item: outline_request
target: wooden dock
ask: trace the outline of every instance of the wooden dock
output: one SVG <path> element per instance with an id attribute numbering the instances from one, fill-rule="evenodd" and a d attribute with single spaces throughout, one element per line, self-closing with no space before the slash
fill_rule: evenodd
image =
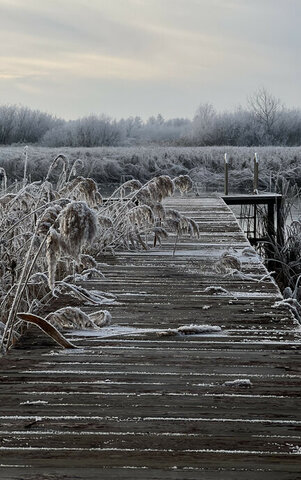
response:
<path id="1" fill-rule="evenodd" d="M 113 315 L 112 326 L 99 332 L 67 334 L 80 350 L 65 350 L 41 340 L 42 336 L 32 329 L 18 349 L 12 350 L 0 363 L 1 376 L 0 445 L 0 479 L 62 479 L 217 480 L 296 480 L 301 478 L 300 328 L 286 309 L 274 305 L 282 296 L 270 278 L 259 281 L 267 272 L 257 256 L 244 254 L 242 250 L 249 245 L 229 207 L 219 197 L 199 198 L 169 200 L 169 204 L 196 220 L 200 227 L 200 240 L 184 238 L 177 244 L 176 255 L 172 257 L 173 237 L 161 247 L 146 252 L 132 253 L 121 252 L 103 268 L 105 280 L 87 282 L 85 286 L 114 293 L 118 301 L 107 307 Z M 245 279 L 216 272 L 216 263 L 222 254 L 229 249 L 240 258 Z M 220 326 L 221 331 L 193 336 L 158 336 L 156 332 L 189 324 Z M 227 291 L 217 295 L 204 290 L 210 286 L 221 287 Z"/>

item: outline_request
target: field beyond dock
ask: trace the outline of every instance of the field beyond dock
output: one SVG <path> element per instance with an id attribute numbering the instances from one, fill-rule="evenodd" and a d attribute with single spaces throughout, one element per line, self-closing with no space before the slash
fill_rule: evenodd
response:
<path id="1" fill-rule="evenodd" d="M 21 343 L 0 360 L 0 479 L 26 480 L 74 480 L 78 479 L 179 480 L 296 480 L 301 477 L 300 328 L 288 310 L 276 303 L 283 298 L 257 255 L 251 249 L 232 212 L 220 197 L 174 198 L 165 203 L 194 219 L 200 226 L 200 239 L 180 238 L 173 256 L 174 237 L 169 237 L 161 247 L 139 252 L 119 252 L 116 256 L 103 260 L 107 265 L 102 267 L 105 279 L 86 281 L 84 287 L 116 294 L 116 302 L 104 307 L 111 311 L 113 319 L 111 326 L 98 331 L 75 331 L 66 335 L 77 346 L 78 350 L 64 350 L 45 339 L 37 329 L 30 328 Z M 228 251 L 241 261 L 241 272 L 218 273 L 216 266 L 222 254 Z M 167 335 L 165 330 L 192 325 L 207 326 L 200 335 Z M 93 307 L 87 306 L 84 311 L 91 312 Z"/>

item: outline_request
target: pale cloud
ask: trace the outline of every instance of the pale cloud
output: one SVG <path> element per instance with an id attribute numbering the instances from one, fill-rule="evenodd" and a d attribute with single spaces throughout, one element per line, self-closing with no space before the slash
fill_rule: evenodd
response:
<path id="1" fill-rule="evenodd" d="M 70 0 L 0 0 L 0 103 L 19 102 L 66 115 L 81 115 L 100 109 L 117 116 L 135 114 L 148 115 L 160 111 L 165 115 L 191 115 L 201 101 L 214 102 L 217 108 L 230 108 L 245 101 L 246 95 L 263 84 L 288 104 L 301 105 L 298 79 L 301 72 L 299 67 L 301 2 L 296 0 Z"/>
<path id="2" fill-rule="evenodd" d="M 20 58 L 16 57 L 0 57 L 0 78 L 13 78 L 40 77 L 56 74 L 59 75 L 75 75 L 79 78 L 90 78 L 109 79 L 113 78 L 124 79 L 150 79 L 160 75 L 160 71 L 156 71 L 147 64 L 129 59 L 105 56 L 89 54 L 77 55 L 63 56 L 59 59 L 28 58 L 24 57 Z"/>

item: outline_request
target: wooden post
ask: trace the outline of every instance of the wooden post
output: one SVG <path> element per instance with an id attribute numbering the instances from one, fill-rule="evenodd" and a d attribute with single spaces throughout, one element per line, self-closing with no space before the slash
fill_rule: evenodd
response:
<path id="1" fill-rule="evenodd" d="M 267 217 L 268 215 L 267 224 L 267 234 L 270 240 L 271 239 L 273 241 L 275 237 L 275 203 L 274 201 L 270 201 L 268 202 L 268 206 Z"/>
<path id="2" fill-rule="evenodd" d="M 224 188 L 224 194 L 227 195 L 228 195 L 228 162 L 227 153 L 225 153 L 224 156 L 224 171 L 225 175 Z"/>
<path id="3" fill-rule="evenodd" d="M 254 208 L 254 217 L 253 215 L 254 227 L 253 231 L 254 233 L 254 240 L 256 245 L 257 239 L 257 206 L 255 202 L 253 206 Z"/>
<path id="4" fill-rule="evenodd" d="M 254 173 L 253 188 L 253 192 L 254 194 L 258 194 L 258 180 L 259 164 L 258 160 L 257 153 L 255 153 L 254 158 Z"/>
<path id="5" fill-rule="evenodd" d="M 284 229 L 285 227 L 284 223 L 284 219 L 282 210 L 283 202 L 283 197 L 279 196 L 276 201 L 277 215 L 277 240 L 278 248 L 280 249 L 283 247 L 284 243 Z"/>
<path id="6" fill-rule="evenodd" d="M 28 157 L 28 146 L 25 146 L 24 149 L 23 153 L 24 157 L 24 169 L 23 182 L 23 186 L 25 186 L 27 182 L 27 175 Z"/>
<path id="7" fill-rule="evenodd" d="M 269 201 L 267 205 L 267 241 L 265 249 L 266 254 L 267 258 L 267 267 L 269 271 L 273 270 L 277 270 L 277 265 L 274 260 L 275 256 L 275 251 L 274 247 L 275 239 L 275 203 L 276 199 L 273 201 Z"/>

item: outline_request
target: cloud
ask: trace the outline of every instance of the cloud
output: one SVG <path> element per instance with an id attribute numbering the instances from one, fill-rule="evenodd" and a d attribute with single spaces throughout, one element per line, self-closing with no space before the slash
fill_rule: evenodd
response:
<path id="1" fill-rule="evenodd" d="M 141 61 L 128 58 L 111 57 L 103 55 L 91 54 L 68 54 L 56 59 L 51 59 L 23 57 L 0 57 L 0 79 L 15 78 L 40 77 L 51 76 L 56 75 L 66 77 L 78 76 L 76 78 L 91 79 L 95 78 L 102 79 L 136 80 L 156 80 L 162 78 L 163 73 L 159 66 L 150 65 L 147 61 Z"/>
<path id="2" fill-rule="evenodd" d="M 200 101 L 216 101 L 223 108 L 238 103 L 260 84 L 264 84 L 278 96 L 285 94 L 284 100 L 295 97 L 301 105 L 301 98 L 297 79 L 300 73 L 299 61 L 300 37 L 299 20 L 301 12 L 301 2 L 297 0 L 148 0 L 65 0 L 26 0 L 0 0 L 0 88 L 5 98 L 12 102 L 23 93 L 23 103 L 39 103 L 40 108 L 61 109 L 61 100 L 55 101 L 55 93 L 74 109 L 75 91 L 85 91 L 86 105 L 93 105 L 93 96 L 97 91 L 97 81 L 101 86 L 103 96 L 109 98 L 111 107 L 114 112 L 127 110 L 130 115 L 135 90 L 139 92 L 140 103 L 143 109 L 143 91 L 147 97 L 155 93 L 156 103 L 150 102 L 146 105 L 150 114 L 165 108 L 171 112 L 172 94 L 180 108 L 179 115 L 185 115 L 185 102 L 179 99 L 179 95 L 187 99 L 187 112 L 192 110 L 191 103 L 195 97 L 195 108 Z M 84 105 L 77 100 L 79 107 L 78 115 L 84 110 Z M 132 92 L 127 96 L 121 96 L 124 91 Z M 52 94 L 51 104 L 48 94 L 50 90 Z M 114 98 L 123 105 L 114 104 Z"/>

